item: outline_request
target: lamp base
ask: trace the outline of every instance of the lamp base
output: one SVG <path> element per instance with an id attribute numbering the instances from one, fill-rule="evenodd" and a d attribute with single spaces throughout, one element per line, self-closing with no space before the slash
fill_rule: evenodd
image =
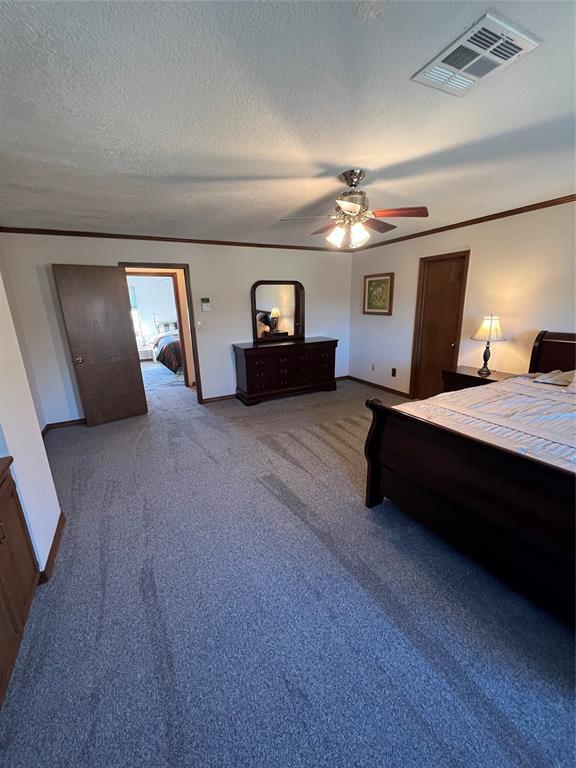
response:
<path id="1" fill-rule="evenodd" d="M 482 377 L 486 377 L 491 374 L 491 370 L 486 366 L 490 358 L 490 341 L 487 341 L 485 349 L 483 355 L 483 366 L 477 371 L 478 375 Z"/>

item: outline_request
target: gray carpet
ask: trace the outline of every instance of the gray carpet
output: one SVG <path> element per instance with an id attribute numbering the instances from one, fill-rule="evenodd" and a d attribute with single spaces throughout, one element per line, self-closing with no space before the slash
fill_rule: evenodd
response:
<path id="1" fill-rule="evenodd" d="M 194 393 L 160 366 L 145 366 L 150 415 L 92 429 L 77 427 L 50 432 L 46 443 L 67 524 L 52 583 L 38 590 L 0 722 L 0 764 L 12 768 L 313 768 L 400 768 L 440 766 L 545 768 L 573 765 L 572 641 L 569 631 L 387 503 L 371 511 L 363 506 L 364 475 L 363 444 L 369 421 L 364 399 L 376 391 L 352 382 L 339 382 L 338 391 L 247 407 L 234 400 L 198 407 Z"/>

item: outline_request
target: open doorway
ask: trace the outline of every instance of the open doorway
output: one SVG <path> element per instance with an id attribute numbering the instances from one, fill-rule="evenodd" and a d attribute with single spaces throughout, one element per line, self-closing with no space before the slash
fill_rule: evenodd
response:
<path id="1" fill-rule="evenodd" d="M 145 389 L 149 391 L 169 386 L 197 387 L 197 373 L 193 323 L 190 310 L 185 271 L 183 267 L 137 266 L 124 265 L 130 298 L 132 318 Z"/>

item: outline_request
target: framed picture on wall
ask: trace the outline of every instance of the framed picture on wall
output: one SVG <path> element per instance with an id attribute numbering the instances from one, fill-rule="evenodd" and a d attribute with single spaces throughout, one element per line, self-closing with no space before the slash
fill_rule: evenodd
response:
<path id="1" fill-rule="evenodd" d="M 364 286 L 363 309 L 363 314 L 386 315 L 391 315 L 393 306 L 394 277 L 394 273 L 382 273 L 384 274 L 368 275 L 364 276 Z"/>

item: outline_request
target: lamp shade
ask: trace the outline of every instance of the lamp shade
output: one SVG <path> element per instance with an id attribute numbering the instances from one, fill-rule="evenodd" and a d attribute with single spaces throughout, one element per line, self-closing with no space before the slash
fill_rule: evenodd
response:
<path id="1" fill-rule="evenodd" d="M 280 311 L 278 307 L 274 307 L 271 309 L 270 316 L 273 318 L 279 318 L 280 316 Z"/>
<path id="2" fill-rule="evenodd" d="M 481 323 L 471 338 L 475 340 L 491 342 L 496 342 L 505 341 L 505 338 L 502 329 L 499 316 L 490 315 L 483 318 Z"/>

